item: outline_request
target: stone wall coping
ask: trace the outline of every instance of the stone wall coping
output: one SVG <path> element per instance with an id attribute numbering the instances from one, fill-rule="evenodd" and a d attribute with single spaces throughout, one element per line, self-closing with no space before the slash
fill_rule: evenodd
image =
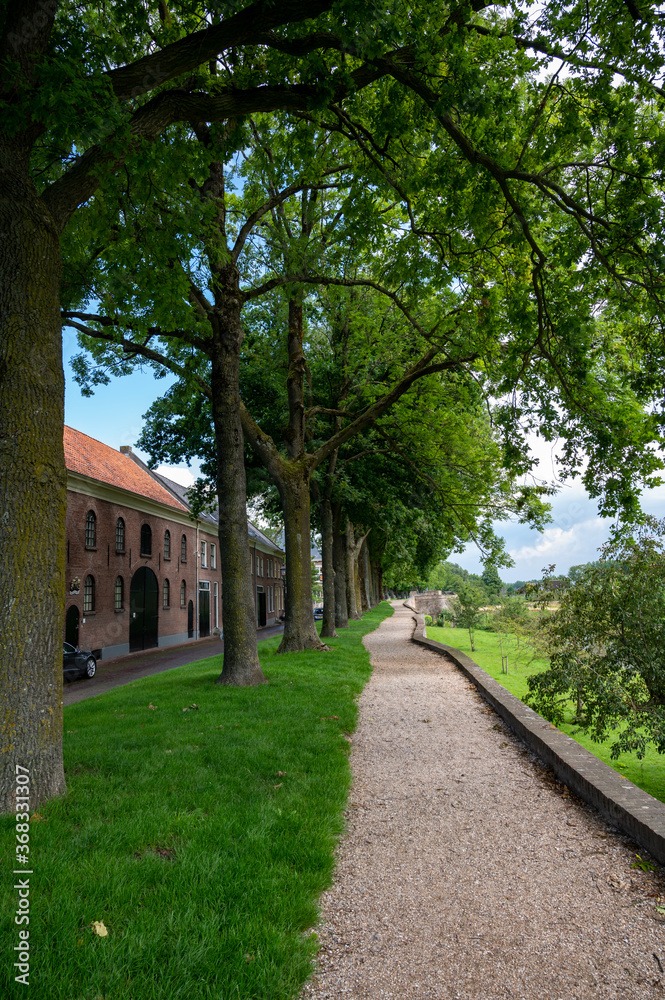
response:
<path id="1" fill-rule="evenodd" d="M 524 743 L 553 769 L 558 778 L 582 799 L 596 808 L 616 826 L 648 851 L 660 863 L 665 865 L 665 804 L 632 783 L 526 705 L 504 688 L 466 654 L 459 650 L 427 638 L 425 632 L 424 615 L 413 613 L 415 624 L 412 641 L 441 655 L 447 655 L 475 685 L 481 695 Z"/>

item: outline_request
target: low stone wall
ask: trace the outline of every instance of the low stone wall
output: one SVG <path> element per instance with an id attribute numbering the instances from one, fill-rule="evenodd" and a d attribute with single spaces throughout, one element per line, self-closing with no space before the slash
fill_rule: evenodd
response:
<path id="1" fill-rule="evenodd" d="M 512 695 L 462 651 L 426 638 L 423 614 L 415 614 L 412 641 L 437 653 L 448 656 L 475 685 L 481 694 L 521 740 L 554 770 L 555 774 L 582 799 L 595 807 L 621 830 L 650 852 L 661 864 L 665 865 L 665 804 L 646 793 L 611 768 Z"/>
<path id="2" fill-rule="evenodd" d="M 439 612 L 445 609 L 450 609 L 452 600 L 454 595 L 443 594 L 441 590 L 436 591 L 420 592 L 411 591 L 409 598 L 409 606 L 413 608 L 416 612 L 423 615 L 427 614 L 434 618 L 438 616 Z"/>

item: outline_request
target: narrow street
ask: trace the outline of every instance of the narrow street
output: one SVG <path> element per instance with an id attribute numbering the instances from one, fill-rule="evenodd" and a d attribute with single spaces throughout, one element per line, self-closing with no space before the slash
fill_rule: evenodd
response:
<path id="1" fill-rule="evenodd" d="M 65 706 L 90 698 L 143 677 L 165 671 L 223 653 L 224 644 L 217 636 L 204 639 L 172 647 L 156 648 L 110 660 L 99 660 L 94 678 L 65 682 L 63 701 Z M 257 640 L 261 641 L 282 633 L 284 625 L 280 625 L 257 629 Z"/>

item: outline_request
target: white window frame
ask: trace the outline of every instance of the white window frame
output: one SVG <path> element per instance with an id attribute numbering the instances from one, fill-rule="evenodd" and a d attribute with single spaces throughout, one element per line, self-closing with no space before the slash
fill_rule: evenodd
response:
<path id="1" fill-rule="evenodd" d="M 200 551 L 201 559 L 201 568 L 207 568 L 207 543 L 205 540 L 201 540 L 201 553 Z"/>
<path id="2" fill-rule="evenodd" d="M 216 544 L 211 542 L 210 545 L 210 568 L 214 570 L 217 568 L 216 563 L 216 552 L 217 548 Z"/>

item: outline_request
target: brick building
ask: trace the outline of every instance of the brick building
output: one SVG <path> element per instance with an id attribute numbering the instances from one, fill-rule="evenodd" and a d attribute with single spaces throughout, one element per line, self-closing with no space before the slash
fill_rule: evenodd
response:
<path id="1" fill-rule="evenodd" d="M 184 488 L 149 470 L 128 446 L 117 451 L 76 430 L 65 427 L 64 440 L 68 479 L 67 508 L 65 641 L 93 651 L 98 657 L 108 658 L 151 647 L 172 645 L 208 636 L 214 628 L 222 628 L 222 585 L 216 517 L 208 514 L 192 517 Z M 283 613 L 282 551 L 252 524 L 248 523 L 252 576 L 258 625 L 271 625 Z"/>

